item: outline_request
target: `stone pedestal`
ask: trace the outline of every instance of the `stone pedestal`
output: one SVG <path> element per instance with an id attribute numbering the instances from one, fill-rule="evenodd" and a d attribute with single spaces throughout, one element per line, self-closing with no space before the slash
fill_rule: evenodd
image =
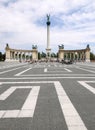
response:
<path id="1" fill-rule="evenodd" d="M 64 49 L 59 49 L 58 55 L 58 59 L 61 61 L 62 60 L 64 60 Z"/>
<path id="2" fill-rule="evenodd" d="M 49 48 L 46 49 L 46 55 L 47 53 L 46 58 L 49 59 L 50 59 L 51 55 L 51 49 Z"/>
<path id="3" fill-rule="evenodd" d="M 38 59 L 38 53 L 37 49 L 33 49 L 32 52 L 32 60 L 33 60 L 37 61 Z"/>
<path id="4" fill-rule="evenodd" d="M 86 52 L 86 57 L 85 61 L 88 62 L 90 62 L 90 49 L 87 49 Z"/>

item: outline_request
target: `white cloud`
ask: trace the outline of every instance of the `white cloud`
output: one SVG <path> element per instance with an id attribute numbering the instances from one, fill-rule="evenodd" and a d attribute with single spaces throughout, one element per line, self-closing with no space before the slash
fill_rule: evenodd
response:
<path id="1" fill-rule="evenodd" d="M 49 13 L 51 14 L 51 29 L 50 35 L 51 41 L 51 46 L 53 51 L 58 49 L 57 45 L 63 43 L 66 45 L 64 46 L 68 46 L 72 48 L 72 47 L 76 49 L 76 47 L 80 48 L 80 43 L 85 43 L 82 47 L 86 47 L 86 43 L 92 43 L 91 44 L 91 48 L 93 48 L 94 44 L 92 45 L 95 41 L 95 0 L 16 0 L 0 0 L 0 46 L 0 50 L 4 50 L 5 43 L 9 43 L 10 47 L 19 48 L 26 49 L 24 48 L 30 49 L 33 43 L 37 43 L 38 46 L 41 51 L 46 48 L 46 26 L 44 26 L 46 22 L 46 14 Z M 39 25 L 38 21 L 40 21 Z M 53 27 L 52 25 L 53 23 L 54 25 Z"/>

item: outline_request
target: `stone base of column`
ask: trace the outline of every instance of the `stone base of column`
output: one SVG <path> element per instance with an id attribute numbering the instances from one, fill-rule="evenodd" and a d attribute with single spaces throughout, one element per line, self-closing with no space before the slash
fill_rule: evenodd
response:
<path id="1" fill-rule="evenodd" d="M 51 58 L 51 50 L 52 49 L 48 48 L 46 50 L 46 58 L 49 59 Z"/>
<path id="2" fill-rule="evenodd" d="M 58 55 L 58 59 L 60 63 L 63 59 L 64 61 L 64 49 L 59 49 Z"/>
<path id="3" fill-rule="evenodd" d="M 51 49 L 50 48 L 46 48 L 46 49 L 47 52 L 51 52 Z"/>
<path id="4" fill-rule="evenodd" d="M 5 62 L 19 62 L 19 60 L 11 59 L 6 59 Z"/>
<path id="5" fill-rule="evenodd" d="M 38 53 L 37 49 L 33 49 L 32 52 L 32 59 L 33 61 L 37 61 L 38 59 Z"/>

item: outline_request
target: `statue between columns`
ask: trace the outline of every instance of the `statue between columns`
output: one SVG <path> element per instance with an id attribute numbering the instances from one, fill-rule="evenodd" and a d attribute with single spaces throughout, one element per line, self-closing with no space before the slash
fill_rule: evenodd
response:
<path id="1" fill-rule="evenodd" d="M 60 46 L 59 44 L 59 49 L 64 49 L 64 45 L 62 43 Z"/>
<path id="2" fill-rule="evenodd" d="M 32 45 L 32 49 L 37 49 L 37 45 Z"/>
<path id="3" fill-rule="evenodd" d="M 88 43 L 87 46 L 88 50 L 90 48 Z"/>

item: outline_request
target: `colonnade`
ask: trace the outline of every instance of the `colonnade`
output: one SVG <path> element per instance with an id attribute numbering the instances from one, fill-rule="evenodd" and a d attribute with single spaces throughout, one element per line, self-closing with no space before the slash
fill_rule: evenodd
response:
<path id="1" fill-rule="evenodd" d="M 14 51 L 12 50 L 10 51 L 10 58 L 9 58 L 11 60 L 27 61 L 27 60 L 32 60 L 32 53 L 30 52 L 27 53 L 27 52 L 23 52 L 24 51 L 20 52 L 20 51 Z M 8 58 L 7 58 L 8 59 Z"/>
<path id="2" fill-rule="evenodd" d="M 6 61 L 21 61 L 19 62 L 25 61 L 27 61 L 36 60 L 34 61 L 38 60 L 38 53 L 37 49 L 27 50 L 21 50 L 13 49 L 9 48 L 9 45 L 7 44 L 5 49 L 6 51 Z"/>
<path id="3" fill-rule="evenodd" d="M 88 44 L 86 48 L 87 49 L 75 50 L 64 50 L 64 48 L 60 49 L 59 47 L 58 56 L 59 60 L 66 60 L 79 61 L 83 61 L 90 62 L 90 49 Z"/>
<path id="4" fill-rule="evenodd" d="M 36 48 L 34 48 L 31 50 L 23 50 L 11 49 L 7 43 L 6 45 L 6 49 L 5 47 L 6 53 L 6 61 L 18 61 L 22 62 L 23 61 L 32 61 L 30 60 L 37 61 L 38 59 L 38 52 Z M 64 50 L 64 47 L 63 46 L 59 48 L 58 55 L 58 59 L 61 60 L 66 60 L 79 61 L 83 61 L 90 62 L 90 49 L 88 44 L 86 48 L 87 49 L 75 50 Z"/>

